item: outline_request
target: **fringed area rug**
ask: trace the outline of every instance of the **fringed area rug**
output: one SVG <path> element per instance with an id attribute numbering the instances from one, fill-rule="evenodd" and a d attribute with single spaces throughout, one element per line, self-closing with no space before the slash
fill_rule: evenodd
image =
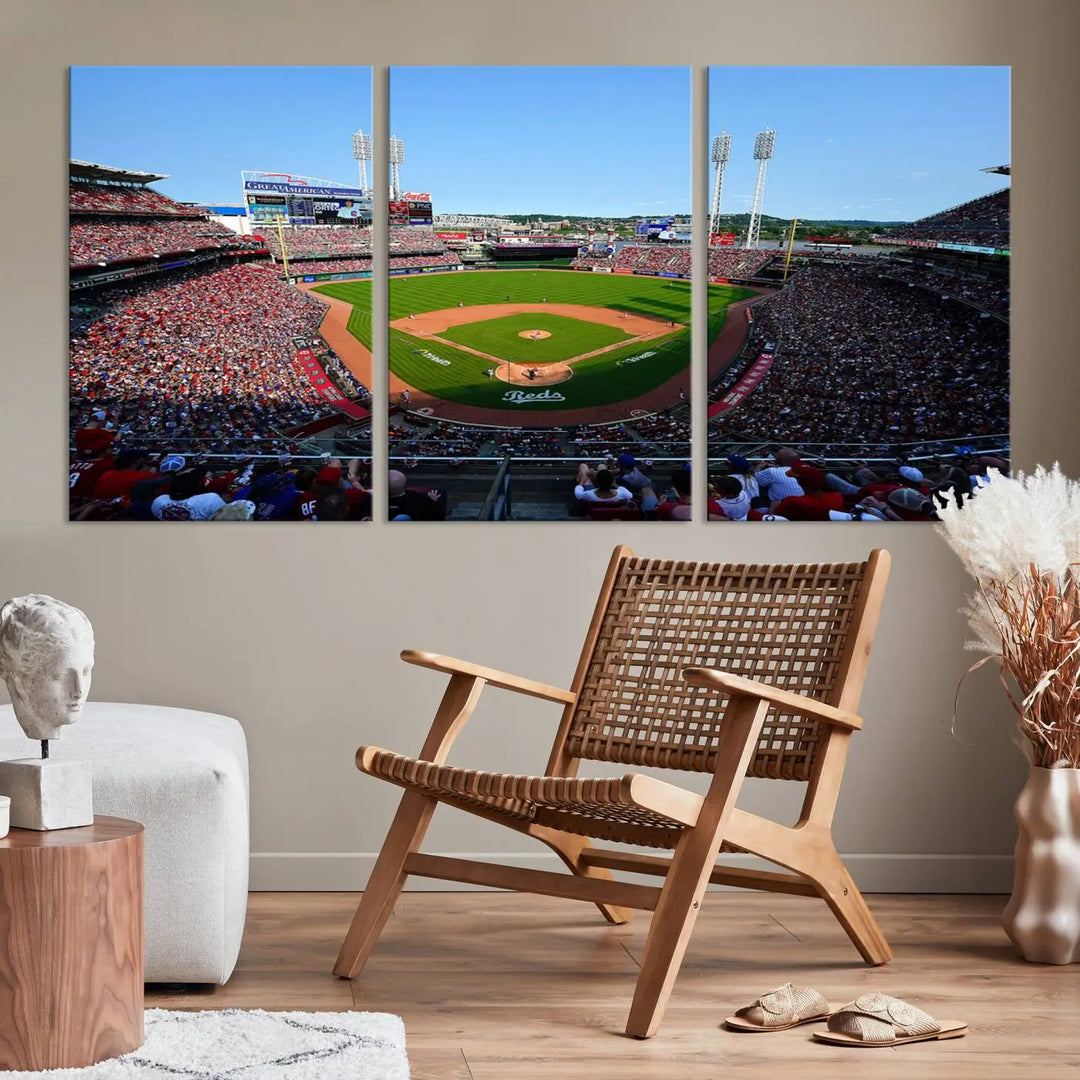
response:
<path id="1" fill-rule="evenodd" d="M 0 1071 L 0 1077 L 12 1080 L 409 1080 L 403 1021 L 393 1014 L 357 1012 L 268 1012 L 260 1010 L 227 1009 L 199 1011 L 146 1010 L 145 1017 L 145 1043 L 128 1055 L 85 1068 L 27 1072 Z"/>

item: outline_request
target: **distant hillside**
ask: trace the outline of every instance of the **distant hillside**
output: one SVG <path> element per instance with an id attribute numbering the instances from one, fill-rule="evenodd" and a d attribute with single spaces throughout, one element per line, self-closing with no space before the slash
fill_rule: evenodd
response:
<path id="1" fill-rule="evenodd" d="M 690 212 L 660 215 L 635 215 L 623 217 L 603 217 L 563 214 L 552 212 L 521 214 L 500 214 L 477 211 L 477 216 L 497 217 L 519 224 L 526 224 L 536 221 L 568 221 L 573 232 L 591 223 L 600 231 L 610 226 L 617 228 L 632 228 L 641 221 L 673 216 L 684 224 L 689 222 Z M 799 219 L 799 235 L 851 230 L 874 231 L 906 224 L 898 221 L 878 221 L 867 219 Z M 716 232 L 745 232 L 749 223 L 750 213 L 721 214 L 716 223 Z M 777 235 L 790 228 L 790 219 L 762 215 L 760 220 L 762 235 Z"/>

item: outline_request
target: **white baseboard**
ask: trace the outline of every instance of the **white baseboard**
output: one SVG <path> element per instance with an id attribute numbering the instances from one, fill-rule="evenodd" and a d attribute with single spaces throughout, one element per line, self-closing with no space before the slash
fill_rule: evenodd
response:
<path id="1" fill-rule="evenodd" d="M 870 893 L 1008 893 L 1012 889 L 1013 855 L 952 855 L 914 854 L 847 854 L 842 857 L 861 891 Z M 255 852 L 250 857 L 250 887 L 252 891 L 359 891 L 364 888 L 378 853 L 307 853 Z M 541 870 L 564 870 L 563 865 L 555 855 L 541 852 L 509 854 L 444 852 L 439 854 Z M 482 887 L 412 877 L 405 887 L 411 891 L 472 891 Z M 752 856 L 730 855 L 723 862 L 739 867 L 776 870 L 775 866 Z M 655 884 L 658 879 L 632 875 L 626 879 Z"/>

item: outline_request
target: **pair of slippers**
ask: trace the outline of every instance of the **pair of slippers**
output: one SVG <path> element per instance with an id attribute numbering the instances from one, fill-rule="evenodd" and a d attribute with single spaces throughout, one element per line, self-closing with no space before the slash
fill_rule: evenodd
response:
<path id="1" fill-rule="evenodd" d="M 963 1021 L 947 1020 L 939 1021 L 902 999 L 879 993 L 865 994 L 842 1006 L 831 1004 L 813 988 L 786 983 L 724 1020 L 729 1029 L 745 1032 L 765 1032 L 786 1030 L 807 1023 L 827 1021 L 827 1032 L 813 1032 L 815 1040 L 838 1045 L 865 1047 L 897 1046 L 904 1043 L 961 1037 L 969 1031 Z"/>

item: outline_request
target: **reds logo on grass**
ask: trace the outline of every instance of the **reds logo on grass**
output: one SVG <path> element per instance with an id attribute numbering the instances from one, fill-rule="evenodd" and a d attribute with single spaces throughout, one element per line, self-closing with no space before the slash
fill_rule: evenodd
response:
<path id="1" fill-rule="evenodd" d="M 512 404 L 523 404 L 541 401 L 561 402 L 567 399 L 560 393 L 547 390 L 540 392 L 525 392 L 518 390 L 510 390 L 503 394 L 503 400 Z"/>

